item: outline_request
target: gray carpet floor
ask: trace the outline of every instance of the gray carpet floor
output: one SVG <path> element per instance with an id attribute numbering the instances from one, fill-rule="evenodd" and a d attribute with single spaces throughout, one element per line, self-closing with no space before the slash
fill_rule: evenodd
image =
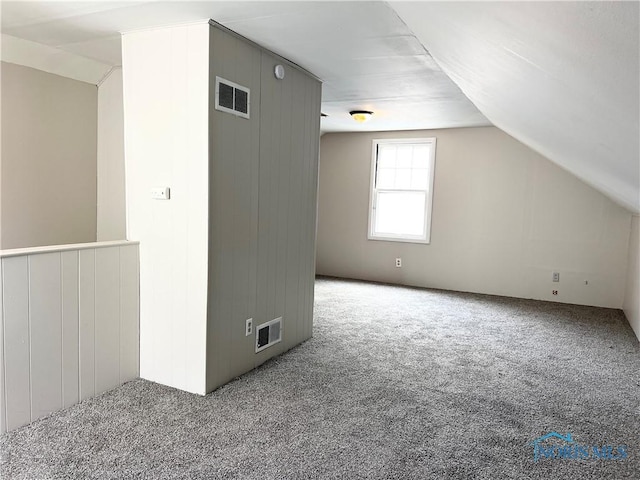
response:
<path id="1" fill-rule="evenodd" d="M 2 479 L 133 478 L 156 479 L 304 479 L 327 478 L 354 479 L 639 479 L 640 471 L 640 347 L 621 311 L 499 297 L 400 287 L 331 279 L 317 280 L 314 338 L 203 398 L 140 379 L 0 437 L 0 474 Z M 592 446 L 626 446 L 626 459 L 534 459 L 531 441 L 551 431 L 571 435 L 577 444 Z"/>

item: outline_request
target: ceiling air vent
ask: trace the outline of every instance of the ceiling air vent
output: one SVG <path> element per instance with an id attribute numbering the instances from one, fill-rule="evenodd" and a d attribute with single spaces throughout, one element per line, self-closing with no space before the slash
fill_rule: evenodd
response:
<path id="1" fill-rule="evenodd" d="M 257 353 L 281 341 L 282 337 L 282 317 L 278 317 L 278 318 L 262 324 L 257 327 L 256 332 L 256 345 L 255 352 Z"/>
<path id="2" fill-rule="evenodd" d="M 250 89 L 227 80 L 220 77 L 216 77 L 215 108 L 218 110 L 233 114 L 245 118 L 250 118 Z"/>

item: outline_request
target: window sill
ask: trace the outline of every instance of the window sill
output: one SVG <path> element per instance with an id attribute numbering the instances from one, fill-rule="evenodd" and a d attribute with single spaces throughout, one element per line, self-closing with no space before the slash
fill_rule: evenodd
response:
<path id="1" fill-rule="evenodd" d="M 412 243 L 426 245 L 430 245 L 430 239 L 402 238 L 404 237 L 391 237 L 375 236 L 369 235 L 367 240 L 382 241 L 391 242 Z"/>

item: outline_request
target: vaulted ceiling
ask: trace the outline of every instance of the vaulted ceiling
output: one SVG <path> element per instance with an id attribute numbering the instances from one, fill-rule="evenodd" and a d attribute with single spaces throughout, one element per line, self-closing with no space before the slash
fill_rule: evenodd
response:
<path id="1" fill-rule="evenodd" d="M 496 3 L 408 2 L 392 4 L 394 8 L 446 73 L 485 116 L 495 125 L 633 211 L 640 211 L 640 29 L 639 2 L 500 2 Z"/>
<path id="2" fill-rule="evenodd" d="M 2 2 L 3 59 L 30 56 L 35 44 L 89 59 L 88 81 L 98 83 L 100 73 L 121 62 L 120 32 L 151 26 L 211 18 L 306 68 L 324 81 L 322 107 L 329 116 L 322 121 L 322 131 L 394 130 L 484 126 L 493 124 L 633 211 L 640 212 L 640 91 L 639 4 L 618 2 L 309 2 L 99 1 L 69 2 Z M 349 109 L 369 109 L 376 113 L 371 121 L 359 126 L 348 117 Z M 70 68 L 81 68 L 77 62 L 70 62 Z"/>

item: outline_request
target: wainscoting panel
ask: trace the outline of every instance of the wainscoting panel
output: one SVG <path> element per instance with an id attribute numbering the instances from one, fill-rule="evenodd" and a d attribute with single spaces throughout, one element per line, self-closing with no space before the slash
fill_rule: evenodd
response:
<path id="1" fill-rule="evenodd" d="M 76 250 L 61 253 L 62 267 L 62 364 L 63 407 L 69 407 L 79 401 L 79 328 L 78 254 Z"/>
<path id="2" fill-rule="evenodd" d="M 39 418 L 62 408 L 62 355 L 61 276 L 61 254 L 57 252 L 29 256 L 29 313 L 30 327 L 29 331 L 30 347 L 31 419 Z M 11 342 L 11 338 L 7 338 L 6 343 Z M 11 364 L 7 363 L 6 367 L 11 368 Z"/>
<path id="3" fill-rule="evenodd" d="M 139 289 L 138 244 L 131 242 L 103 242 L 99 243 L 0 251 L 2 287 L 0 291 L 1 330 L 0 345 L 0 434 L 9 431 L 138 377 L 139 371 L 139 320 L 138 301 Z"/>
<path id="4" fill-rule="evenodd" d="M 120 340 L 119 344 L 120 350 L 120 379 L 127 379 L 137 378 L 139 374 L 139 292 L 138 284 L 139 270 L 138 248 L 120 248 Z"/>
<path id="5" fill-rule="evenodd" d="M 106 248 L 96 250 L 95 264 L 96 268 L 95 297 L 95 339 L 101 339 L 95 342 L 95 376 L 96 394 L 102 393 L 118 385 L 119 381 L 120 305 L 119 266 L 119 248 Z"/>
<path id="6" fill-rule="evenodd" d="M 2 259 L 2 272 L 3 308 L 2 319 L 4 335 L 3 350 L 4 356 L 3 363 L 10 368 L 5 368 L 5 411 L 11 413 L 6 415 L 6 429 L 11 430 L 30 422 L 31 416 L 30 387 L 30 357 L 29 316 L 29 286 L 28 256 Z"/>
<path id="7" fill-rule="evenodd" d="M 79 252 L 79 350 L 79 379 L 80 401 L 95 395 L 95 347 L 94 343 L 95 331 L 95 250 L 84 250 Z"/>

